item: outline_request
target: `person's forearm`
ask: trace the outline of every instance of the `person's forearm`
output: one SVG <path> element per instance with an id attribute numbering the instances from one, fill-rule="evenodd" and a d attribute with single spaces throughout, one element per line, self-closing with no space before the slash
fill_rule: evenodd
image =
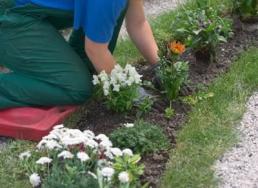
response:
<path id="1" fill-rule="evenodd" d="M 85 51 L 87 55 L 92 63 L 96 71 L 99 73 L 104 70 L 105 72 L 109 74 L 112 70 L 114 67 L 116 63 L 114 58 L 110 52 L 107 47 L 107 45 L 97 44 L 96 43 L 94 44 L 90 41 L 86 41 L 87 44 L 85 46 Z M 91 43 L 90 45 L 89 43 Z"/>
<path id="2" fill-rule="evenodd" d="M 153 64 L 157 63 L 158 59 L 158 48 L 154 38 L 153 35 L 151 28 L 148 22 L 146 20 L 145 22 L 138 25 L 138 27 L 134 26 L 136 25 L 129 26 L 131 25 L 127 25 L 127 29 L 130 36 L 133 41 L 137 47 L 144 57 L 149 63 Z"/>
<path id="3" fill-rule="evenodd" d="M 96 71 L 99 73 L 104 70 L 107 74 L 112 73 L 111 72 L 115 65 L 116 64 L 114 59 L 111 53 L 107 50 L 100 53 L 101 52 L 95 53 L 88 53 L 88 56 L 92 63 Z"/>

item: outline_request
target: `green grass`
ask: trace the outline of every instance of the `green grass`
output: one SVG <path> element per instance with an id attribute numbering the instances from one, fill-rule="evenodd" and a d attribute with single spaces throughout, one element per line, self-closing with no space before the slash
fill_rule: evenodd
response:
<path id="1" fill-rule="evenodd" d="M 24 141 L 10 141 L 7 145 L 7 146 L 0 150 L 0 187 L 3 188 L 29 188 L 31 187 L 28 180 L 28 175 L 27 177 L 24 173 L 23 175 L 19 166 L 19 157 L 18 159 L 19 154 L 25 151 L 30 150 L 34 145 L 33 143 Z"/>
<path id="2" fill-rule="evenodd" d="M 237 138 L 235 130 L 237 123 L 241 118 L 245 109 L 245 103 L 250 95 L 257 89 L 258 81 L 257 71 L 258 69 L 258 48 L 253 48 L 243 54 L 239 60 L 234 64 L 229 72 L 223 76 L 219 78 L 209 87 L 208 92 L 214 92 L 214 97 L 200 103 L 195 106 L 189 117 L 189 122 L 184 125 L 182 130 L 180 130 L 177 136 L 177 147 L 171 153 L 171 158 L 162 181 L 162 188 L 201 188 L 216 187 L 216 181 L 212 167 L 214 163 L 225 151 L 228 148 L 235 142 Z"/>

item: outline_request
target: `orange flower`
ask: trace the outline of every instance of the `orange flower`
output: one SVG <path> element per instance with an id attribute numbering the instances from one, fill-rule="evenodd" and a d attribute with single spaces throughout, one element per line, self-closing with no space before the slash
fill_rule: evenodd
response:
<path id="1" fill-rule="evenodd" d="M 181 55 L 181 54 L 185 52 L 185 45 L 177 41 L 174 41 L 169 44 L 169 48 L 173 53 Z"/>

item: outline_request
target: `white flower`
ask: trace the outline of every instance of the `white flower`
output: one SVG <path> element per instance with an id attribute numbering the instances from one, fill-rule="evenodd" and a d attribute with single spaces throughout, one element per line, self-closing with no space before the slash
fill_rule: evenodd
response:
<path id="1" fill-rule="evenodd" d="M 24 152 L 19 155 L 19 159 L 24 160 L 26 158 L 27 159 L 31 156 L 31 152 L 29 151 L 25 151 L 27 152 Z"/>
<path id="2" fill-rule="evenodd" d="M 102 82 L 107 81 L 108 80 L 108 76 L 105 71 L 103 71 L 99 74 L 98 78 L 99 77 Z"/>
<path id="3" fill-rule="evenodd" d="M 109 94 L 109 90 L 107 89 L 102 90 L 104 91 L 104 96 L 108 96 Z"/>
<path id="4" fill-rule="evenodd" d="M 62 158 L 61 157 L 64 159 L 71 159 L 75 156 L 70 152 L 65 150 L 63 151 L 59 154 L 58 153 L 58 158 Z"/>
<path id="5" fill-rule="evenodd" d="M 106 157 L 110 158 L 108 159 L 113 159 L 114 157 L 111 151 L 110 150 L 109 148 L 106 152 L 105 150 L 105 153 L 104 153 Z"/>
<path id="6" fill-rule="evenodd" d="M 52 161 L 52 159 L 47 157 L 41 157 L 40 159 L 36 161 L 36 164 L 42 164 L 42 165 L 51 163 Z"/>
<path id="7" fill-rule="evenodd" d="M 73 138 L 69 136 L 67 136 L 62 139 L 62 143 L 66 146 L 77 145 L 83 143 L 84 143 L 84 139 L 81 137 L 75 137 Z"/>
<path id="8" fill-rule="evenodd" d="M 93 148 L 97 148 L 98 147 L 98 143 L 93 140 L 90 139 L 86 141 L 85 145 L 90 147 Z"/>
<path id="9" fill-rule="evenodd" d="M 120 173 L 119 172 L 118 178 L 121 183 L 128 183 L 130 179 L 129 176 L 129 174 L 125 171 Z"/>
<path id="10" fill-rule="evenodd" d="M 57 144 L 59 143 L 54 140 L 49 140 L 45 143 L 45 147 L 49 149 L 50 150 L 56 149 L 60 149 L 63 147 L 59 144 Z"/>
<path id="11" fill-rule="evenodd" d="M 38 149 L 47 149 L 51 150 L 56 149 L 60 149 L 63 147 L 56 141 L 51 139 L 47 139 L 52 136 L 51 135 L 47 135 L 45 139 L 41 140 L 37 146 Z"/>
<path id="12" fill-rule="evenodd" d="M 135 127 L 134 126 L 134 124 L 132 123 L 126 123 L 123 125 L 127 128 Z"/>
<path id="13" fill-rule="evenodd" d="M 91 139 L 92 139 L 96 136 L 95 135 L 92 131 L 88 130 L 84 130 L 86 131 L 83 131 L 83 134 L 87 137 Z"/>
<path id="14" fill-rule="evenodd" d="M 96 85 L 100 83 L 98 76 L 94 75 L 93 76 L 93 82 L 92 80 L 94 86 L 95 85 Z"/>
<path id="15" fill-rule="evenodd" d="M 47 141 L 47 140 L 51 140 L 58 139 L 58 136 L 55 134 L 50 134 L 46 136 L 44 136 L 42 140 Z"/>
<path id="16" fill-rule="evenodd" d="M 53 130 L 54 129 L 61 129 L 65 127 L 63 126 L 65 125 L 62 124 L 54 126 Z"/>
<path id="17" fill-rule="evenodd" d="M 133 156 L 133 154 L 132 150 L 127 148 L 128 149 L 125 149 L 122 151 L 124 155 Z"/>
<path id="18" fill-rule="evenodd" d="M 112 142 L 109 140 L 103 140 L 105 141 L 101 141 L 99 145 L 101 147 L 105 149 L 112 147 Z"/>
<path id="19" fill-rule="evenodd" d="M 82 161 L 80 162 L 84 162 L 90 159 L 90 157 L 84 152 L 78 152 L 77 154 L 77 158 L 78 158 Z"/>
<path id="20" fill-rule="evenodd" d="M 113 168 L 108 167 L 104 167 L 101 171 L 102 176 L 109 178 L 111 178 L 113 176 L 114 172 L 115 172 Z"/>
<path id="21" fill-rule="evenodd" d="M 37 173 L 33 173 L 30 177 L 29 180 L 30 178 L 30 182 L 34 188 L 35 187 L 36 187 L 40 185 L 41 181 L 40 177 Z"/>
<path id="22" fill-rule="evenodd" d="M 118 157 L 118 156 L 122 156 L 123 155 L 122 151 L 118 148 L 111 148 L 111 150 L 112 154 Z"/>
<path id="23" fill-rule="evenodd" d="M 113 91 L 119 92 L 120 90 L 120 85 L 116 84 L 114 85 L 113 86 Z"/>
<path id="24" fill-rule="evenodd" d="M 104 134 L 100 134 L 96 136 L 95 138 L 96 140 L 105 141 L 110 139 Z"/>

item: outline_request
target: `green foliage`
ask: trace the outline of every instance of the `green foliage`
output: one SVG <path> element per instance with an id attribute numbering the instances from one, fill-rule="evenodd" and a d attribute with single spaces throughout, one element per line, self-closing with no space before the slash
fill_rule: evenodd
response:
<path id="1" fill-rule="evenodd" d="M 165 116 L 167 119 L 171 119 L 175 114 L 175 111 L 171 106 L 165 109 Z"/>
<path id="2" fill-rule="evenodd" d="M 139 162 L 141 159 L 140 155 L 136 155 L 132 156 L 132 157 L 128 155 L 124 155 L 123 157 L 119 157 L 115 158 L 115 163 L 114 161 L 113 168 L 114 168 L 116 172 L 115 176 L 119 176 L 119 173 L 124 172 L 126 171 L 129 175 L 130 179 L 129 184 L 130 182 L 130 187 L 139 186 L 140 182 L 138 181 L 140 177 L 144 172 L 144 165 L 142 164 L 139 165 Z M 115 183 L 118 184 L 119 184 L 119 182 Z"/>
<path id="3" fill-rule="evenodd" d="M 138 97 L 138 93 L 137 88 L 140 86 L 136 85 L 133 85 L 133 86 L 125 88 L 124 88 L 118 92 L 110 92 L 110 95 L 107 96 L 107 100 L 105 102 L 108 108 L 116 112 L 126 112 L 132 109 L 134 103 L 132 102 Z"/>
<path id="4" fill-rule="evenodd" d="M 167 138 L 160 127 L 153 125 L 149 123 L 140 121 L 133 127 L 127 128 L 120 128 L 116 130 L 110 134 L 110 138 L 114 145 L 114 146 L 122 148 L 129 148 L 133 150 L 134 152 L 142 154 L 151 153 L 161 150 L 170 148 L 169 147 L 169 142 Z"/>
<path id="5" fill-rule="evenodd" d="M 88 188 L 86 187 L 95 188 L 99 188 L 98 183 L 98 182 L 94 177 L 90 175 L 85 172 L 81 172 L 76 169 L 76 167 L 68 166 L 61 167 L 60 165 L 54 165 L 51 169 L 51 173 L 47 176 L 43 183 L 42 188 L 61 188 L 59 187 L 66 188 Z"/>
<path id="6" fill-rule="evenodd" d="M 235 5 L 234 3 L 235 7 L 234 8 L 236 13 L 240 15 L 243 19 L 257 15 L 258 11 L 258 1 L 256 0 L 235 0 Z"/>
<path id="7" fill-rule="evenodd" d="M 176 40 L 178 40 L 186 44 L 187 46 L 192 48 L 196 52 L 200 52 L 208 53 L 211 57 L 210 62 L 214 61 L 215 53 L 215 49 L 218 44 L 222 42 L 226 42 L 228 38 L 232 35 L 232 23 L 231 19 L 223 18 L 220 16 L 218 11 L 211 8 L 203 9 L 198 8 L 194 10 L 186 10 L 178 13 L 172 24 L 172 37 Z"/>
<path id="8" fill-rule="evenodd" d="M 153 105 L 154 102 L 152 101 L 154 100 L 149 97 L 145 97 L 143 101 L 139 104 L 137 106 L 138 110 L 137 113 L 137 117 L 139 117 L 143 116 L 143 115 L 148 113 L 151 109 Z"/>
<path id="9" fill-rule="evenodd" d="M 189 68 L 188 62 L 178 62 L 174 63 L 169 60 L 165 58 L 162 58 L 160 61 L 160 67 L 158 71 L 158 74 L 161 80 L 163 88 L 165 89 L 165 92 L 169 100 L 174 101 L 172 100 L 176 99 L 179 93 L 181 86 L 187 81 Z"/>
<path id="10" fill-rule="evenodd" d="M 187 96 L 182 98 L 182 101 L 187 104 L 192 105 L 196 105 L 198 102 L 209 99 L 210 98 L 214 97 L 214 93 L 212 92 L 207 93 L 205 92 L 200 92 L 195 95 L 193 96 Z"/>

